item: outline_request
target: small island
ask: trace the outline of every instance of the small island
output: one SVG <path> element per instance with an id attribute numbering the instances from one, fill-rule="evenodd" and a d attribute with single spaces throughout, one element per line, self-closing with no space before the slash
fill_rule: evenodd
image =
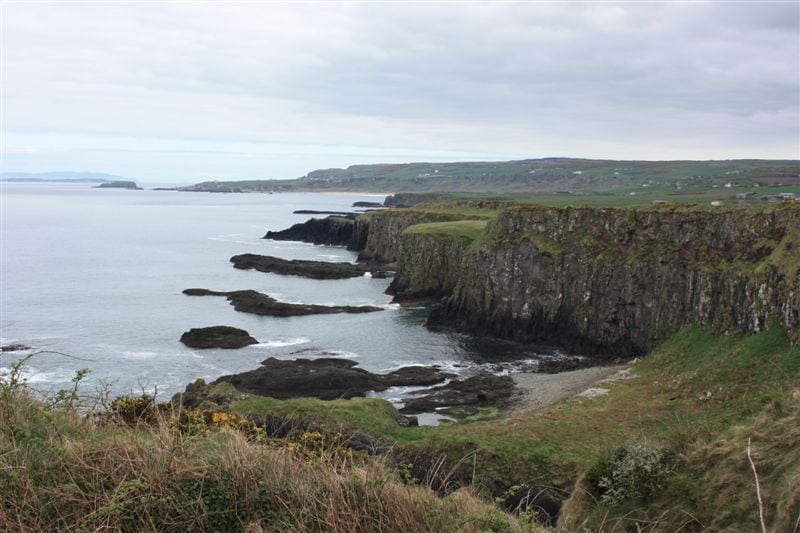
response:
<path id="1" fill-rule="evenodd" d="M 92 188 L 113 188 L 135 190 L 142 190 L 142 188 L 137 185 L 136 182 L 132 181 L 119 180 L 117 181 L 113 181 L 102 183 Z"/>

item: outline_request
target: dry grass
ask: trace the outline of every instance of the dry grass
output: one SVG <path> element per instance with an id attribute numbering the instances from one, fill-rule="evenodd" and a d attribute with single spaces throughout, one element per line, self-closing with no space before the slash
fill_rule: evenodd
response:
<path id="1" fill-rule="evenodd" d="M 0 395 L 0 531 L 287 531 L 470 531 L 495 530 L 518 531 L 523 529 L 515 519 L 465 490 L 442 499 L 425 487 L 403 484 L 396 474 L 379 461 L 356 455 L 334 446 L 322 446 L 315 434 L 295 441 L 271 441 L 227 427 L 199 427 L 194 432 L 175 422 L 174 414 L 161 413 L 153 423 L 126 424 L 108 416 L 101 419 L 81 416 L 73 410 L 51 410 L 21 387 Z"/>

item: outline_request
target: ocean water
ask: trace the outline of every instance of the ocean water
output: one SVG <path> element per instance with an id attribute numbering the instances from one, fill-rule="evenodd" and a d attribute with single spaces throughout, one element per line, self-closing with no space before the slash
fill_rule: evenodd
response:
<path id="1" fill-rule="evenodd" d="M 430 309 L 393 306 L 384 292 L 390 281 L 366 277 L 343 280 L 315 280 L 233 269 L 228 258 L 239 253 L 254 253 L 288 258 L 354 262 L 355 254 L 342 248 L 261 239 L 267 230 L 280 230 L 309 217 L 293 214 L 294 209 L 351 210 L 352 202 L 380 200 L 374 196 L 347 194 L 218 194 L 144 190 L 94 189 L 85 184 L 2 183 L 0 195 L 0 344 L 21 343 L 41 351 L 27 362 L 24 375 L 33 387 L 45 391 L 65 387 L 79 368 L 92 370 L 84 382 L 84 392 L 107 384 L 114 394 L 156 392 L 164 400 L 198 377 L 211 380 L 223 375 L 256 368 L 266 357 L 286 358 L 331 356 L 352 358 L 369 371 L 386 371 L 410 364 L 438 364 L 465 376 L 484 369 L 501 374 L 534 367 L 541 356 L 524 348 L 473 339 L 465 335 L 428 331 L 423 325 Z M 253 289 L 287 302 L 384 306 L 381 312 L 352 315 L 342 314 L 284 318 L 262 317 L 235 311 L 223 297 L 188 297 L 181 292 L 190 286 L 218 290 Z M 227 325 L 242 328 L 259 340 L 259 344 L 237 350 L 192 350 L 178 341 L 182 333 L 192 327 Z M 0 355 L 1 374 L 28 352 L 7 352 Z M 390 391 L 384 396 L 395 399 L 403 391 Z"/>

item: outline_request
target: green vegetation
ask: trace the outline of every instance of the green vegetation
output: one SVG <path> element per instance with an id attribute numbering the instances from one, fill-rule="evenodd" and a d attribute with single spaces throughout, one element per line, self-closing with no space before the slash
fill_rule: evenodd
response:
<path id="1" fill-rule="evenodd" d="M 593 399 L 575 397 L 538 410 L 485 420 L 486 412 L 469 421 L 432 428 L 400 426 L 388 401 L 366 398 L 328 402 L 311 399 L 281 401 L 219 389 L 213 395 L 234 400 L 226 411 L 212 405 L 187 411 L 153 403 L 151 398 L 118 398 L 103 412 L 80 413 L 73 388 L 49 404 L 33 398 L 17 372 L 0 384 L 0 527 L 5 529 L 134 530 L 258 531 L 260 527 L 300 529 L 463 531 L 520 530 L 538 512 L 537 504 L 521 504 L 518 495 L 536 493 L 567 500 L 558 518 L 561 530 L 615 531 L 638 526 L 644 530 L 669 531 L 678 529 L 757 530 L 758 510 L 752 471 L 747 458 L 748 439 L 759 477 L 767 525 L 777 531 L 791 531 L 800 508 L 800 347 L 791 345 L 784 329 L 774 326 L 760 334 L 718 336 L 701 327 L 685 328 L 631 368 L 631 376 L 607 386 L 610 393 Z M 386 458 L 369 457 L 345 447 L 346 436 L 355 429 L 396 442 Z M 270 438 L 251 416 L 262 414 L 316 423 L 278 438 Z M 492 492 L 500 503 L 523 512 L 517 520 L 475 496 Z M 446 489 L 447 497 L 436 496 L 428 487 Z"/>
<path id="2" fill-rule="evenodd" d="M 459 221 L 431 223 L 409 226 L 404 232 L 408 234 L 420 234 L 437 236 L 441 236 L 447 238 L 459 238 L 464 239 L 470 242 L 475 240 L 482 236 L 485 232 L 487 220 L 463 220 Z"/>
<path id="3" fill-rule="evenodd" d="M 342 446 L 341 436 L 301 430 L 286 439 L 269 439 L 250 422 L 234 414 L 219 411 L 175 410 L 155 405 L 148 398 L 120 398 L 103 413 L 80 413 L 74 405 L 50 406 L 33 397 L 16 372 L 0 384 L 0 529 L 7 531 L 263 531 L 522 531 L 524 524 L 465 489 L 440 498 L 429 488 L 404 482 L 403 472 L 388 467 L 382 460 L 356 454 Z"/>
<path id="4" fill-rule="evenodd" d="M 554 158 L 514 161 L 493 162 L 427 163 L 356 165 L 343 169 L 316 170 L 297 180 L 259 180 L 224 182 L 205 182 L 185 189 L 241 192 L 290 191 L 436 192 L 455 193 L 468 198 L 492 196 L 507 201 L 533 202 L 547 205 L 645 205 L 655 199 L 666 199 L 677 202 L 688 201 L 732 200 L 735 193 L 753 189 L 769 194 L 783 191 L 798 193 L 800 166 L 796 160 L 657 161 L 622 161 Z"/>
<path id="5" fill-rule="evenodd" d="M 633 377 L 613 384 L 605 397 L 568 399 L 540 410 L 488 421 L 450 424 L 434 428 L 401 428 L 392 422 L 388 405 L 378 400 L 352 400 L 329 403 L 312 400 L 297 400 L 301 415 L 392 437 L 398 443 L 393 452 L 394 462 L 412 465 L 412 476 L 424 480 L 441 457 L 439 482 L 498 487 L 569 487 L 580 480 L 561 518 L 568 532 L 586 527 L 603 530 L 634 523 L 656 525 L 655 530 L 674 530 L 690 517 L 706 526 L 740 524 L 747 530 L 755 529 L 758 520 L 751 472 L 743 455 L 747 437 L 753 437 L 769 521 L 780 531 L 794 504 L 795 514 L 800 476 L 800 453 L 795 444 L 800 426 L 800 389 L 800 347 L 789 344 L 785 330 L 777 326 L 756 335 L 716 336 L 704 327 L 685 328 L 632 368 Z M 252 399 L 234 404 L 237 413 L 270 408 L 269 404 Z M 708 459 L 718 455 L 731 466 L 718 470 Z M 282 401 L 278 413 L 290 414 L 294 405 Z M 710 486 L 716 487 L 729 497 L 713 496 Z M 732 482 L 739 492 L 723 487 Z M 606 487 L 598 482 L 605 477 Z"/>

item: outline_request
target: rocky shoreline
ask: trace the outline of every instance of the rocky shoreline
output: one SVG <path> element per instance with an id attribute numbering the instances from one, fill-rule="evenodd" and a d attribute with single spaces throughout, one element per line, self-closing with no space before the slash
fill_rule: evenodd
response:
<path id="1" fill-rule="evenodd" d="M 183 290 L 184 294 L 191 296 L 225 296 L 236 311 L 266 316 L 286 317 L 291 316 L 301 316 L 317 314 L 352 313 L 365 313 L 383 311 L 382 307 L 368 306 L 329 306 L 313 304 L 297 304 L 281 302 L 262 293 L 252 290 L 224 291 L 215 291 L 199 288 L 192 288 Z"/>
<path id="2" fill-rule="evenodd" d="M 242 254 L 231 257 L 230 261 L 235 268 L 246 270 L 252 269 L 260 272 L 307 277 L 313 279 L 343 279 L 363 276 L 369 270 L 366 266 L 343 262 L 337 263 L 296 259 L 288 260 L 275 257 L 252 254 Z"/>

